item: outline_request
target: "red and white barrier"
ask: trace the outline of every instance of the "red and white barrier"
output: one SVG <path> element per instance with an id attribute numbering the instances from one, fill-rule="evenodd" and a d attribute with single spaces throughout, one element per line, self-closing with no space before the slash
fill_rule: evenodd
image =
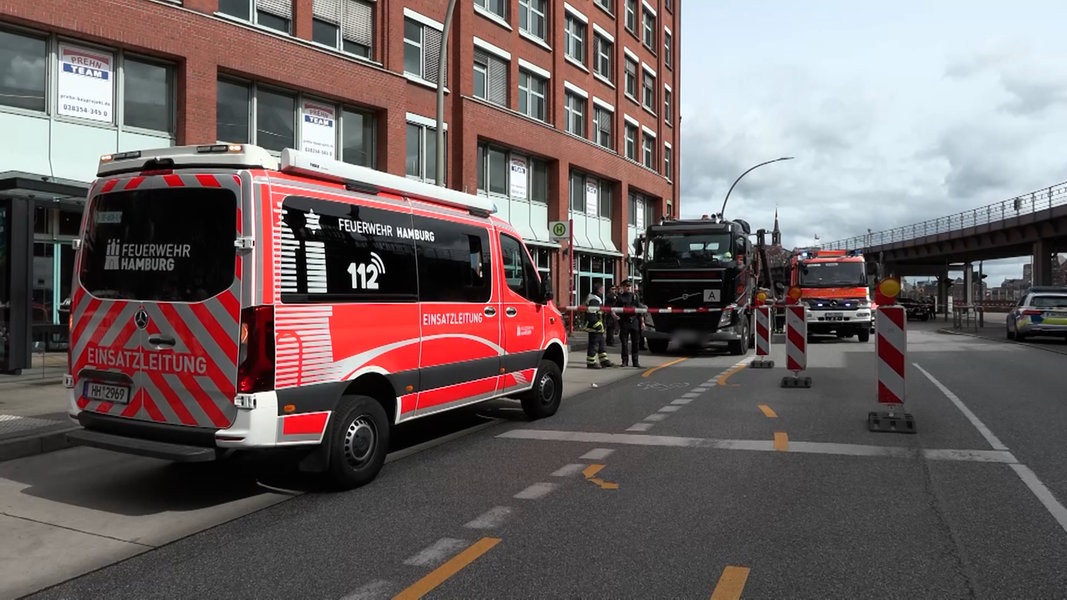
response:
<path id="1" fill-rule="evenodd" d="M 904 405 L 906 386 L 905 372 L 906 366 L 906 308 L 898 305 L 884 305 L 876 309 L 876 322 L 877 386 L 877 396 L 879 404 L 896 405 Z"/>
<path id="2" fill-rule="evenodd" d="M 582 306 L 568 306 L 563 308 L 564 311 L 591 312 L 610 312 L 618 314 L 676 314 L 699 313 L 709 312 L 708 308 L 673 308 L 669 307 L 665 308 L 629 307 L 615 307 L 602 305 L 594 306 L 580 305 Z"/>
<path id="3" fill-rule="evenodd" d="M 782 387 L 811 387 L 811 377 L 799 377 L 800 372 L 806 370 L 807 325 L 806 318 L 806 306 L 802 304 L 786 305 L 786 369 L 794 373 L 793 377 L 785 376 L 782 381 Z"/>
<path id="4" fill-rule="evenodd" d="M 771 343 L 771 332 L 772 306 L 763 305 L 755 307 L 754 316 L 755 325 L 753 329 L 755 333 L 756 351 L 756 358 L 751 362 L 749 366 L 755 368 L 773 368 L 774 364 L 773 360 L 765 359 L 770 355 Z"/>

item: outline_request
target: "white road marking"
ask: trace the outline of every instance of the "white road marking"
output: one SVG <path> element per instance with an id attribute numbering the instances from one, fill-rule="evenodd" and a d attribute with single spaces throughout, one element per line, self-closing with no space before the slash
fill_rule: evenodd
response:
<path id="1" fill-rule="evenodd" d="M 700 393 L 694 392 L 691 392 L 684 394 L 680 397 L 685 398 L 695 398 L 699 397 Z"/>
<path id="2" fill-rule="evenodd" d="M 665 406 L 661 408 L 660 407 L 659 412 L 667 413 L 671 413 L 679 411 L 681 407 L 679 406 Z"/>
<path id="3" fill-rule="evenodd" d="M 535 430 L 515 429 L 496 436 L 501 438 L 588 443 L 604 443 L 685 448 L 706 448 L 724 450 L 738 450 L 774 452 L 773 440 L 737 440 L 687 437 L 548 430 Z M 994 450 L 947 449 L 918 449 L 894 446 L 884 446 L 796 441 L 790 440 L 790 454 L 800 453 L 865 457 L 884 457 L 909 459 L 920 458 L 939 461 L 957 461 L 1014 464 L 1018 461 L 1010 452 Z"/>
<path id="4" fill-rule="evenodd" d="M 648 422 L 659 422 L 665 420 L 670 415 L 666 414 L 657 412 L 650 415 L 646 416 L 644 420 Z"/>
<path id="5" fill-rule="evenodd" d="M 499 527 L 507 518 L 512 512 L 512 508 L 503 506 L 496 506 L 463 526 L 467 528 L 478 529 L 491 529 Z"/>
<path id="6" fill-rule="evenodd" d="M 695 387 L 697 388 L 693 388 L 689 391 L 697 393 L 702 393 L 707 391 L 707 388 L 703 387 Z"/>
<path id="7" fill-rule="evenodd" d="M 404 561 L 404 564 L 414 566 L 422 566 L 437 565 L 443 563 L 445 559 L 453 555 L 460 549 L 469 545 L 469 541 L 453 538 L 443 538 Z"/>
<path id="8" fill-rule="evenodd" d="M 688 404 L 692 402 L 692 399 L 686 399 L 682 398 L 684 399 L 677 399 L 671 402 L 671 405 L 684 405 Z"/>
<path id="9" fill-rule="evenodd" d="M 377 580 L 363 586 L 343 597 L 341 600 L 374 600 L 390 598 L 393 594 L 389 593 L 389 589 L 392 585 L 389 581 L 383 580 Z"/>
<path id="10" fill-rule="evenodd" d="M 654 425 L 651 423 L 638 423 L 626 429 L 626 431 L 642 432 L 647 431 Z"/>
<path id="11" fill-rule="evenodd" d="M 955 394 L 951 391 L 943 384 L 917 363 L 912 364 L 929 379 L 964 415 L 995 450 L 1008 450 L 1007 446 L 1002 443 Z"/>
<path id="12" fill-rule="evenodd" d="M 539 499 L 547 495 L 557 488 L 557 484 L 551 483 L 535 483 L 514 496 L 515 499 L 534 500 Z"/>
<path id="13" fill-rule="evenodd" d="M 1026 466 L 1021 464 L 1013 464 L 1011 467 L 1045 507 L 1059 524 L 1064 531 L 1067 531 L 1067 509 L 1056 499 L 1052 493 L 1040 480 L 1033 471 Z"/>
<path id="14" fill-rule="evenodd" d="M 584 460 L 602 460 L 606 458 L 614 452 L 614 449 L 602 448 L 596 448 L 579 457 Z"/>
<path id="15" fill-rule="evenodd" d="M 588 465 L 582 464 L 568 464 L 554 472 L 550 475 L 558 477 L 563 477 L 572 476 L 582 472 L 582 470 Z"/>

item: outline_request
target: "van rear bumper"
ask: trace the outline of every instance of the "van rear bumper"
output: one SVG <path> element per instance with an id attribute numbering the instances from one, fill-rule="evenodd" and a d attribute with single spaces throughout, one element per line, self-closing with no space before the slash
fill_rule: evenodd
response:
<path id="1" fill-rule="evenodd" d="M 75 444 L 89 446 L 109 450 L 179 462 L 203 462 L 214 461 L 217 457 L 217 451 L 213 448 L 173 443 L 105 433 L 86 429 L 76 431 L 66 434 L 67 440 Z"/>

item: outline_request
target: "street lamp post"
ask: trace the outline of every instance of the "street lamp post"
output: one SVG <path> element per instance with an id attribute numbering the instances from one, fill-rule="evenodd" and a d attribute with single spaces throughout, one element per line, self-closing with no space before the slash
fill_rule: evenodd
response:
<path id="1" fill-rule="evenodd" d="M 445 82 L 449 36 L 456 0 L 449 0 L 444 21 L 439 59 L 436 95 L 436 145 L 435 184 L 439 186 L 445 186 L 444 108 L 444 98 Z"/>
<path id="2" fill-rule="evenodd" d="M 742 173 L 733 183 L 728 191 L 719 214 L 720 218 L 724 218 L 724 213 L 730 194 L 739 181 L 747 174 L 759 167 L 776 162 L 794 159 L 796 157 L 782 157 L 757 164 Z"/>

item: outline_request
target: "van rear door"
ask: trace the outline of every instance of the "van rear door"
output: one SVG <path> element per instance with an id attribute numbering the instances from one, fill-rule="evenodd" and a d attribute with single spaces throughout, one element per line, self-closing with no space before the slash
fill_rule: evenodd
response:
<path id="1" fill-rule="evenodd" d="M 87 413 L 174 425 L 215 429 L 229 427 L 237 413 L 233 402 L 236 386 L 242 298 L 240 275 L 244 258 L 235 249 L 235 238 L 240 235 L 241 193 L 240 179 L 231 172 L 140 176 L 112 180 L 97 188 L 101 192 L 90 199 L 84 224 L 80 272 L 75 274 L 71 360 L 77 403 Z"/>

